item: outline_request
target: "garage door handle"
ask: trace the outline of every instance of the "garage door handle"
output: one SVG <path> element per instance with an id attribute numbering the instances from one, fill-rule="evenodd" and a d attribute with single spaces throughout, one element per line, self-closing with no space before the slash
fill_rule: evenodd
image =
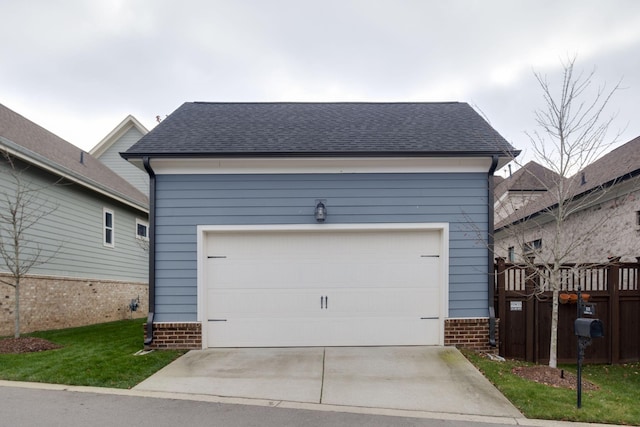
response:
<path id="1" fill-rule="evenodd" d="M 321 309 L 327 309 L 328 307 L 328 297 L 326 296 L 321 296 Z"/>

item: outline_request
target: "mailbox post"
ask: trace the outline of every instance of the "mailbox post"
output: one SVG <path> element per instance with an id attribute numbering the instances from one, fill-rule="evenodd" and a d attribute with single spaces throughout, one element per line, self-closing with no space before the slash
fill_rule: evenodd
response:
<path id="1" fill-rule="evenodd" d="M 604 335 L 604 330 L 602 320 L 591 318 L 582 318 L 583 312 L 583 304 L 581 293 L 581 287 L 579 286 L 577 290 L 578 301 L 577 302 L 577 317 L 574 324 L 574 333 L 577 337 L 578 342 L 577 369 L 577 408 L 581 408 L 582 388 L 582 363 L 584 356 L 584 350 L 591 344 L 592 338 L 603 337 Z"/>

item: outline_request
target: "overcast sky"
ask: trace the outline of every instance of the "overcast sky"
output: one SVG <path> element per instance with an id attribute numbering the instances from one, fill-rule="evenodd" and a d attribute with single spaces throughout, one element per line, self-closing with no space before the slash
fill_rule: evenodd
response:
<path id="1" fill-rule="evenodd" d="M 0 102 L 77 146 L 88 151 L 130 113 L 151 130 L 157 116 L 165 117 L 186 101 L 360 101 L 383 102 L 410 101 L 466 101 L 488 118 L 493 127 L 515 146 L 531 153 L 525 131 L 535 130 L 534 111 L 543 106 L 541 92 L 532 72 L 546 74 L 552 82 L 561 78 L 561 60 L 577 54 L 577 67 L 588 72 L 595 68 L 594 84 L 613 86 L 621 79 L 624 88 L 612 98 L 610 114 L 616 113 L 615 130 L 622 129 L 621 143 L 640 135 L 640 0 L 429 1 L 407 0 L 229 0 L 175 1 L 157 0 L 0 0 Z"/>

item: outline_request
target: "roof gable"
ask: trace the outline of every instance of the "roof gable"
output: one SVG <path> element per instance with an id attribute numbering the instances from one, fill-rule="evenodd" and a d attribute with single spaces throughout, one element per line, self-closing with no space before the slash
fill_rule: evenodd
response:
<path id="1" fill-rule="evenodd" d="M 466 103 L 206 103 L 196 102 L 184 104 L 124 153 L 124 158 L 138 158 L 146 156 L 171 157 L 216 156 L 364 156 L 418 155 L 423 156 L 497 155 L 505 157 L 519 153 Z"/>
<path id="2" fill-rule="evenodd" d="M 133 115 L 129 115 L 119 124 L 95 146 L 88 152 L 93 156 L 99 158 L 115 143 L 128 131 L 132 128 L 137 129 L 143 136 L 149 132 Z"/>
<path id="3" fill-rule="evenodd" d="M 94 157 L 4 106 L 0 103 L 0 147 L 6 149 L 13 155 L 49 171 L 78 183 L 86 187 L 144 211 L 148 211 L 148 198 L 138 190 Z"/>
<path id="4" fill-rule="evenodd" d="M 504 194 L 511 191 L 518 192 L 524 192 L 545 191 L 556 185 L 558 178 L 556 173 L 534 161 L 530 161 L 515 172 L 510 176 L 496 184 L 495 191 L 495 197 L 498 198 Z"/>

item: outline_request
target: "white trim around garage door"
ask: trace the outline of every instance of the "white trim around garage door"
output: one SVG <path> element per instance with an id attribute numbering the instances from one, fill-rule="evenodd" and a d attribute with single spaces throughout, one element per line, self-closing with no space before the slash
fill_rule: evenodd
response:
<path id="1" fill-rule="evenodd" d="M 215 233 L 260 232 L 289 232 L 293 231 L 310 232 L 337 232 L 344 231 L 348 232 L 359 231 L 383 232 L 397 230 L 436 231 L 440 232 L 440 255 L 439 259 L 441 264 L 439 269 L 441 288 L 439 305 L 441 314 L 438 320 L 440 332 L 437 345 L 444 345 L 444 322 L 448 312 L 449 264 L 449 225 L 445 223 L 376 223 L 374 224 L 295 224 L 273 225 L 201 225 L 197 227 L 197 267 L 198 271 L 197 278 L 197 320 L 202 324 L 202 348 L 208 348 L 208 328 L 207 295 L 208 283 L 206 263 L 207 253 L 207 236 Z"/>

